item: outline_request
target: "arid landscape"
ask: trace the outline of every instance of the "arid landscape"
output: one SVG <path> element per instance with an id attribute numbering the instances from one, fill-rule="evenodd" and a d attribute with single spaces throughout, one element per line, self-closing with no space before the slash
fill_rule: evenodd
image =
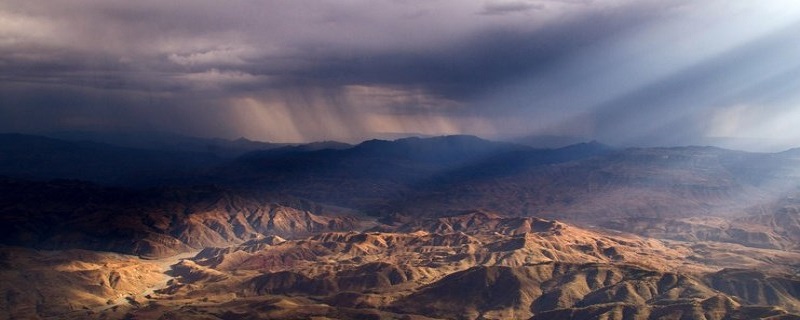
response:
<path id="1" fill-rule="evenodd" d="M 75 147 L 60 158 L 56 146 L 74 141 L 28 136 L 29 141 L 46 141 L 51 163 L 37 164 L 35 152 L 8 152 L 1 161 L 4 177 L 0 185 L 2 313 L 3 318 L 194 319 L 795 319 L 800 317 L 800 227 L 798 158 L 793 153 L 750 153 L 707 147 L 615 149 L 593 141 L 550 150 L 461 136 L 369 141 L 355 146 L 340 145 L 276 146 L 213 161 L 201 167 L 147 177 L 137 173 L 152 164 L 127 169 L 108 161 L 118 174 L 143 177 L 128 186 L 96 180 L 85 170 L 63 171 L 74 176 L 56 176 L 35 166 L 58 168 L 63 162 L 79 165 L 98 151 L 77 152 Z M 112 154 L 123 147 L 97 144 Z M 166 160 L 156 159 L 153 168 L 162 167 Z"/>
<path id="2" fill-rule="evenodd" d="M 792 0 L 288 0 L 0 0 L 0 320 L 191 320 L 427 320 L 800 320 L 800 1 Z"/>

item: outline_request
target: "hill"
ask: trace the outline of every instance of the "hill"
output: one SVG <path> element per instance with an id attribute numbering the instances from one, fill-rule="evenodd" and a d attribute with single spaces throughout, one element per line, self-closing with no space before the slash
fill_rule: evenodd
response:
<path id="1" fill-rule="evenodd" d="M 210 246 L 228 245 L 271 235 L 294 237 L 324 231 L 359 229 L 361 221 L 351 216 L 331 213 L 326 207 L 303 201 L 260 194 L 248 195 L 212 187 L 178 188 L 166 188 L 139 190 L 103 187 L 89 183 L 72 181 L 30 182 L 5 179 L 0 179 L 0 244 L 30 247 L 41 249 L 70 249 L 74 248 L 116 252 L 154 258 L 165 257 Z"/>
<path id="2" fill-rule="evenodd" d="M 800 308 L 798 197 L 798 158 L 790 153 L 751 153 L 708 147 L 614 149 L 594 141 L 554 149 L 541 149 L 462 136 L 367 141 L 356 146 L 327 142 L 251 151 L 234 158 L 207 153 L 136 148 L 22 135 L 3 135 L 0 140 L 0 207 L 0 309 L 7 318 L 35 317 L 126 319 L 190 318 L 205 319 L 295 319 L 299 318 L 394 319 L 606 318 L 611 319 L 797 319 Z"/>
<path id="3" fill-rule="evenodd" d="M 677 242 L 665 242 L 631 235 L 589 230 L 560 222 L 531 218 L 505 217 L 496 213 L 472 212 L 461 215 L 402 224 L 379 232 L 327 232 L 292 240 L 272 237 L 227 247 L 207 248 L 192 258 L 171 266 L 173 280 L 140 305 L 120 305 L 117 314 L 132 317 L 169 314 L 181 318 L 271 318 L 284 319 L 318 317 L 354 319 L 365 318 L 410 319 L 459 319 L 550 318 L 671 319 L 682 316 L 711 319 L 775 317 L 782 320 L 797 317 L 800 305 L 799 280 L 791 271 L 800 255 L 781 251 L 725 246 L 714 248 L 728 259 L 724 261 L 696 260 L 704 248 Z M 497 228 L 493 226 L 518 226 L 514 228 Z"/>

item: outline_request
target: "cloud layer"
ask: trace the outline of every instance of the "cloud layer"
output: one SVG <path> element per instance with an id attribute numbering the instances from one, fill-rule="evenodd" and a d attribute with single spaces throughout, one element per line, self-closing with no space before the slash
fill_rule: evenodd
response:
<path id="1" fill-rule="evenodd" d="M 549 0 L 511 1 L 224 1 L 127 1 L 69 0 L 53 2 L 8 0 L 0 4 L 0 125 L 5 131 L 80 130 L 164 130 L 196 135 L 252 138 L 275 141 L 303 141 L 327 139 L 354 141 L 395 133 L 451 134 L 468 133 L 498 138 L 535 134 L 576 135 L 622 145 L 691 144 L 717 142 L 745 148 L 780 148 L 799 140 L 800 65 L 800 6 L 790 1 L 658 1 L 654 0 L 566 1 Z"/>

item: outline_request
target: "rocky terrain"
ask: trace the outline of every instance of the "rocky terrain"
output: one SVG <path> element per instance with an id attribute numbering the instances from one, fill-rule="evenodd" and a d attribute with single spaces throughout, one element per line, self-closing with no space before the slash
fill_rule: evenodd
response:
<path id="1" fill-rule="evenodd" d="M 485 212 L 472 212 L 461 215 L 394 226 L 384 225 L 385 231 L 347 232 L 326 232 L 307 237 L 289 240 L 274 236 L 249 241 L 235 246 L 206 248 L 193 257 L 172 265 L 169 274 L 174 278 L 152 294 L 112 308 L 68 313 L 73 317 L 157 319 L 161 317 L 208 319 L 290 319 L 320 317 L 351 319 L 497 319 L 520 318 L 545 319 L 557 318 L 620 319 L 748 319 L 753 318 L 794 319 L 800 311 L 800 280 L 797 274 L 800 253 L 739 246 L 654 240 L 634 235 L 584 229 L 557 221 L 528 218 L 508 218 Z M 726 257 L 706 256 L 705 249 Z"/>
<path id="2" fill-rule="evenodd" d="M 154 286 L 162 285 L 166 280 L 162 267 L 155 261 L 144 261 L 135 257 L 116 254 L 81 250 L 51 251 L 37 251 L 23 248 L 2 246 L 0 250 L 0 312 L 0 319 L 29 319 L 55 317 L 61 317 L 74 312 L 89 313 L 116 305 L 127 297 L 131 297 Z"/>
<path id="3" fill-rule="evenodd" d="M 320 215 L 337 209 L 291 199 L 271 200 L 269 196 L 241 195 L 212 187 L 202 187 L 187 189 L 167 189 L 137 190 L 101 187 L 90 183 L 70 181 L 32 182 L 0 179 L 0 240 L 5 244 L 46 249 L 61 249 L 76 248 L 117 252 L 151 258 L 162 258 L 210 246 L 229 245 L 270 235 L 289 237 L 300 236 L 324 231 L 357 230 L 370 223 L 345 214 Z"/>
<path id="4" fill-rule="evenodd" d="M 14 152 L 0 154 L 0 169 L 16 173 L 0 179 L 0 318 L 117 319 L 740 319 L 800 319 L 800 184 L 795 153 L 750 153 L 707 147 L 651 148 L 618 150 L 593 142 L 552 149 L 539 149 L 463 136 L 367 142 L 354 146 L 329 142 L 300 146 L 276 146 L 206 162 L 196 162 L 164 177 L 147 168 L 162 166 L 160 151 L 176 162 L 199 151 L 195 140 L 153 149 L 109 180 L 93 179 L 137 151 L 131 147 L 30 137 L 0 148 Z M 226 157 L 260 146 L 244 142 L 226 145 Z M 50 151 L 62 155 L 40 163 Z M 133 174 L 141 176 L 126 183 L 123 177 Z"/>

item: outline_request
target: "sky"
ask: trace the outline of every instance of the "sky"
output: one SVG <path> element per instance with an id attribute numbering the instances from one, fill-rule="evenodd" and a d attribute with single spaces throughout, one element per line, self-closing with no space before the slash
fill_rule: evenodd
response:
<path id="1" fill-rule="evenodd" d="M 800 3 L 792 0 L 473 0 L 295 0 L 289 1 L 135 0 L 4 0 L 0 2 L 0 132 L 97 131 L 168 131 L 192 136 L 238 138 L 278 142 L 333 140 L 356 142 L 371 138 L 420 134 L 427 135 L 472 134 L 491 139 L 546 135 L 580 137 L 619 146 L 710 145 L 757 151 L 773 151 L 800 146 Z"/>

